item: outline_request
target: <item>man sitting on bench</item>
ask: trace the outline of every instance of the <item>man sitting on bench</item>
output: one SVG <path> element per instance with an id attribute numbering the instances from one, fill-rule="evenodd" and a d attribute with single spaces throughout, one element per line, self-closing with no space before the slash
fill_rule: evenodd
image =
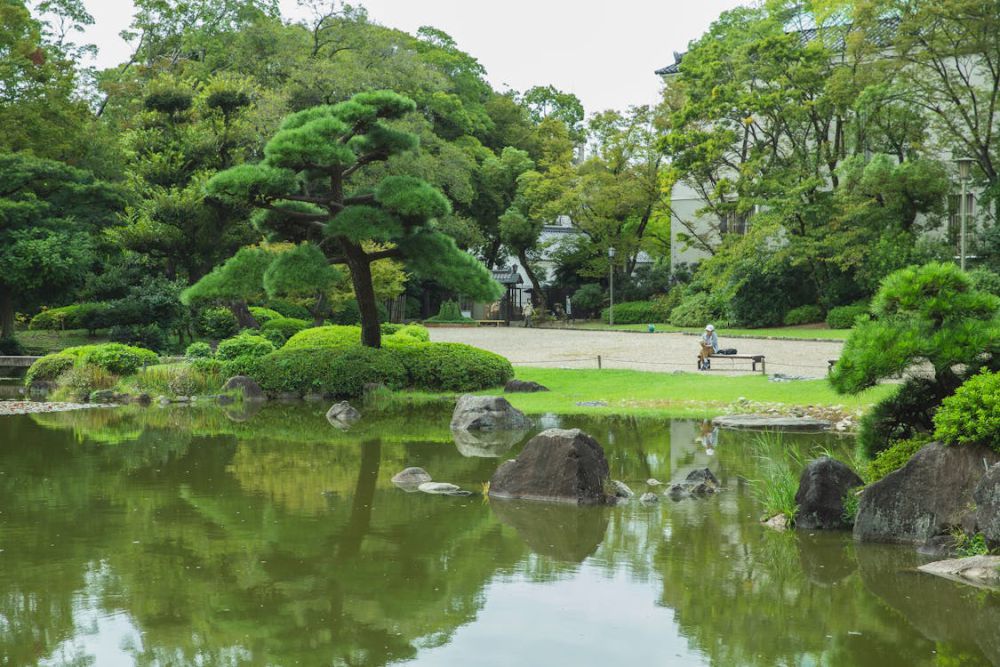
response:
<path id="1" fill-rule="evenodd" d="M 700 339 L 701 350 L 698 359 L 698 370 L 710 370 L 710 357 L 719 352 L 719 343 L 717 335 L 713 324 L 708 324 Z"/>

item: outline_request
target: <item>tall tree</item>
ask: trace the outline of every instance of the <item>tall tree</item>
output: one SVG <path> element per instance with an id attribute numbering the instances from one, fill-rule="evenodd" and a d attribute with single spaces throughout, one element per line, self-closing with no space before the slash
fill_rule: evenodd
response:
<path id="1" fill-rule="evenodd" d="M 394 128 L 389 122 L 415 110 L 414 101 L 389 91 L 356 94 L 351 100 L 332 106 L 318 106 L 289 116 L 264 148 L 266 159 L 262 164 L 234 167 L 213 177 L 207 186 L 211 195 L 224 201 L 249 204 L 263 211 L 257 220 L 268 233 L 283 240 L 315 243 L 332 263 L 348 266 L 361 315 L 363 345 L 379 348 L 381 336 L 371 270 L 373 261 L 390 257 L 402 260 L 410 269 L 464 295 L 493 300 L 502 292 L 485 268 L 474 257 L 458 249 L 453 240 L 436 229 L 433 220 L 450 212 L 448 200 L 428 183 L 409 176 L 378 176 L 376 168 L 391 156 L 417 148 L 414 135 Z M 373 241 L 390 246 L 380 250 L 365 249 Z"/>

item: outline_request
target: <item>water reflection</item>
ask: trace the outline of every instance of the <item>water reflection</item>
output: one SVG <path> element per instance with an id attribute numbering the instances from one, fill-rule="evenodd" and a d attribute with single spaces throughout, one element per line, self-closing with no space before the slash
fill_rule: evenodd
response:
<path id="1" fill-rule="evenodd" d="M 447 408 L 369 415 L 346 434 L 326 424 L 323 406 L 267 405 L 245 422 L 205 407 L 99 410 L 0 419 L 0 664 L 114 664 L 116 660 L 151 665 L 311 664 L 380 665 L 414 659 L 422 664 L 601 664 L 609 659 L 720 665 L 830 664 L 885 665 L 979 664 L 1000 658 L 996 644 L 1000 607 L 997 596 L 908 572 L 912 558 L 906 549 L 857 549 L 846 535 L 773 534 L 755 523 L 760 511 L 740 482 L 755 475 L 756 459 L 743 434 L 721 433 L 708 454 L 699 422 L 543 417 L 540 426 L 580 427 L 604 443 L 613 475 L 642 492 L 647 478 L 671 480 L 708 465 L 725 487 L 713 499 L 608 508 L 582 508 L 405 493 L 392 485 L 391 476 L 409 466 L 421 466 L 435 478 L 477 491 L 497 467 L 496 459 L 461 456 L 449 430 Z M 839 446 L 818 436 L 802 436 L 803 446 Z"/>
<path id="2" fill-rule="evenodd" d="M 453 430 L 452 435 L 456 447 L 459 453 L 465 457 L 499 458 L 505 455 L 516 445 L 524 441 L 529 429 L 513 429 L 515 430 L 484 431 Z"/>

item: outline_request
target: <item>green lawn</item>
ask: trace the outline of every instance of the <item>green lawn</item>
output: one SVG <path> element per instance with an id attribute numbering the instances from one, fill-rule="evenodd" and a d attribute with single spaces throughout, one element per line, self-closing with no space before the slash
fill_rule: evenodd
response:
<path id="1" fill-rule="evenodd" d="M 103 343 L 108 342 L 107 336 L 99 334 L 93 337 L 89 336 L 86 330 L 70 330 L 60 331 L 38 330 L 25 330 L 16 332 L 16 337 L 29 355 L 44 355 L 52 352 L 56 352 L 68 347 Z"/>
<path id="2" fill-rule="evenodd" d="M 734 329 L 722 328 L 718 329 L 720 337 L 743 337 L 766 338 L 804 339 L 839 340 L 845 340 L 850 333 L 850 329 L 832 329 L 816 326 L 797 326 L 791 327 L 752 329 Z M 582 322 L 575 324 L 567 325 L 574 328 L 593 330 L 647 331 L 648 324 L 620 325 L 611 326 L 600 322 Z M 675 327 L 668 324 L 654 324 L 656 332 L 702 333 L 703 329 L 695 328 Z"/>
<path id="3" fill-rule="evenodd" d="M 681 416 L 698 417 L 718 414 L 720 409 L 742 397 L 755 401 L 805 406 L 810 405 L 842 406 L 846 409 L 866 408 L 895 390 L 895 385 L 883 385 L 856 397 L 842 396 L 836 393 L 824 379 L 786 382 L 772 382 L 760 375 L 734 377 L 691 373 L 657 373 L 627 370 L 578 370 L 517 368 L 518 379 L 535 381 L 548 387 L 552 391 L 533 394 L 511 394 L 505 395 L 515 407 L 529 414 L 551 413 L 566 414 L 592 413 L 649 416 Z M 577 402 L 606 401 L 607 407 L 577 406 Z"/>

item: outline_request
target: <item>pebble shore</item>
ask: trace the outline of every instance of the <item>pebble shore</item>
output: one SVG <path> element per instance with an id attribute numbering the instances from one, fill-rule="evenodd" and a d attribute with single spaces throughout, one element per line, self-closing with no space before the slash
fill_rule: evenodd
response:
<path id="1" fill-rule="evenodd" d="M 9 415 L 18 415 L 38 413 L 46 413 L 98 408 L 103 407 L 109 407 L 108 405 L 55 402 L 17 401 L 0 401 L 0 416 Z"/>

